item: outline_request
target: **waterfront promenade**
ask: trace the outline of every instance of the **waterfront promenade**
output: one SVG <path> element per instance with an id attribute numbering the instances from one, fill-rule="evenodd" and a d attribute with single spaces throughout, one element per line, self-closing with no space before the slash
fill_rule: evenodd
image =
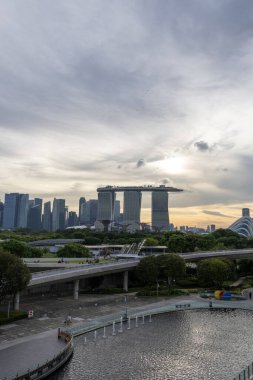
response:
<path id="1" fill-rule="evenodd" d="M 128 315 L 144 315 L 155 314 L 170 311 L 182 310 L 176 306 L 187 304 L 193 309 L 197 308 L 202 309 L 209 308 L 209 300 L 202 299 L 196 295 L 175 297 L 176 298 L 152 298 L 146 297 L 138 298 L 133 295 L 128 295 L 126 304 L 124 295 L 99 296 L 93 296 L 87 295 L 83 296 L 76 302 L 70 297 L 54 299 L 56 298 L 38 300 L 33 304 L 34 308 L 34 318 L 18 321 L 12 324 L 0 327 L 0 379 L 7 378 L 11 378 L 17 374 L 35 367 L 40 363 L 61 351 L 63 342 L 57 338 L 57 327 L 67 328 L 64 322 L 68 314 L 72 319 L 72 326 L 67 326 L 68 330 L 75 335 L 94 329 L 98 328 L 115 320 L 119 320 L 125 312 L 127 307 Z M 241 308 L 253 311 L 253 302 L 248 300 L 243 301 L 213 301 L 213 308 Z M 26 309 L 26 303 L 21 306 Z M 188 307 L 182 309 L 188 309 Z"/>

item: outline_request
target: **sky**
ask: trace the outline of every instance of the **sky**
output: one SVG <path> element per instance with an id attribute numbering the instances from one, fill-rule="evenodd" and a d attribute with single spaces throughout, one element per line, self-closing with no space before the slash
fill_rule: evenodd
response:
<path id="1" fill-rule="evenodd" d="M 102 185 L 167 185 L 184 189 L 184 193 L 170 194 L 170 221 L 176 225 L 203 226 L 212 223 L 225 228 L 241 215 L 241 207 L 253 208 L 253 151 L 252 147 L 253 93 L 253 2 L 249 0 L 109 0 L 42 0 L 0 0 L 0 198 L 4 201 L 4 193 L 15 192 L 27 193 L 44 199 L 65 198 L 70 210 L 77 210 L 78 199 L 83 195 L 87 199 L 97 198 L 96 188 Z M 143 196 L 142 220 L 150 222 L 150 197 Z"/>

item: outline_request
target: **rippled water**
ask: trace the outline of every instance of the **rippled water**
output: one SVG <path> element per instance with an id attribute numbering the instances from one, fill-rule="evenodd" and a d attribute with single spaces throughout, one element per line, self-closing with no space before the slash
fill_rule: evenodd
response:
<path id="1" fill-rule="evenodd" d="M 97 340 L 94 342 L 94 332 L 86 335 L 87 343 L 84 335 L 75 339 L 75 350 L 73 358 L 55 375 L 49 378 L 53 380 L 79 380 L 83 379 L 96 380 L 112 380 L 116 379 L 133 380 L 201 380 L 208 379 L 222 380 L 231 379 L 253 360 L 253 346 L 252 342 L 253 328 L 253 319 L 252 312 L 244 311 L 207 311 L 181 311 L 153 317 L 152 323 L 148 323 L 148 318 L 143 326 L 139 319 L 139 328 L 134 327 L 136 322 L 132 321 L 131 330 L 127 330 L 125 324 L 123 333 L 118 333 L 119 326 L 116 326 L 117 335 L 112 337 L 112 327 L 106 327 L 107 338 L 103 340 L 103 330 L 98 331 Z"/>

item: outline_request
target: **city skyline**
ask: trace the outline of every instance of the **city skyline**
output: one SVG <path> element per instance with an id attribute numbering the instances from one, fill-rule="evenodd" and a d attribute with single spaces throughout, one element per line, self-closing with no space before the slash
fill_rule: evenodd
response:
<path id="1" fill-rule="evenodd" d="M 251 169 L 253 161 L 251 138 L 253 75 L 252 57 L 253 47 L 253 3 L 248 0 L 241 2 L 233 0 L 145 1 L 111 1 L 107 3 L 101 0 L 70 3 L 66 0 L 36 2 L 15 0 L 11 2 L 0 1 L 1 20 L 0 105 L 0 157 L 1 163 L 0 186 L 0 199 L 4 200 L 4 194 L 13 191 L 48 200 L 65 198 L 70 210 L 78 211 L 78 199 L 83 196 L 87 199 L 97 198 L 96 187 L 116 184 L 123 185 L 163 184 L 184 189 L 183 194 L 171 195 L 169 201 L 170 221 L 176 225 L 204 226 L 213 223 L 218 227 L 227 227 L 240 216 L 242 207 L 253 208 Z M 143 194 L 141 221 L 151 222 L 150 197 Z"/>
<path id="2" fill-rule="evenodd" d="M 241 216 L 242 208 L 238 214 L 235 214 L 233 218 L 226 215 L 223 215 L 227 221 L 224 226 L 217 225 L 216 217 L 216 213 L 205 210 L 199 210 L 198 215 L 195 209 L 197 223 L 193 223 L 190 211 L 188 218 L 184 216 L 184 223 L 181 223 L 180 209 L 173 209 L 171 214 L 171 209 L 169 206 L 168 211 L 168 215 L 171 223 L 176 227 L 186 226 L 190 227 L 205 228 L 210 225 L 215 224 L 217 228 L 227 228 Z M 68 213 L 73 213 L 77 216 L 81 214 L 84 219 L 80 224 L 86 224 L 88 220 L 92 219 L 92 224 L 94 224 L 96 220 L 107 218 L 107 214 L 111 208 L 110 199 L 110 195 L 108 192 L 109 198 L 109 204 L 108 204 L 101 215 L 97 214 L 97 205 L 99 197 L 92 199 L 86 198 L 85 202 L 86 206 L 85 209 L 79 208 L 80 204 L 86 197 L 81 197 L 80 200 L 76 199 L 75 206 L 76 207 L 70 208 L 66 199 L 57 199 L 65 201 L 66 212 L 68 209 Z M 51 207 L 56 198 L 50 199 L 40 199 L 35 196 L 34 199 L 30 198 L 31 194 L 20 194 L 16 192 L 5 193 L 5 200 L 10 196 L 21 196 L 21 200 L 25 195 L 27 206 L 29 201 L 29 212 L 27 209 L 27 216 L 28 214 L 27 222 L 29 219 L 29 214 L 33 208 L 36 214 L 36 210 L 40 204 L 40 210 L 39 212 L 42 216 L 42 205 L 44 210 L 44 216 L 51 212 Z M 140 212 L 141 217 L 139 221 L 152 225 L 152 193 L 147 194 L 144 191 L 143 196 L 147 198 L 147 195 L 151 204 L 151 208 L 141 207 Z M 119 212 L 123 218 L 124 206 L 124 193 L 120 197 L 120 193 L 115 193 L 113 200 L 117 203 L 117 209 L 115 209 L 115 222 L 119 217 Z M 48 221 L 48 215 L 45 220 L 41 220 L 44 229 L 50 229 L 49 225 L 53 222 Z M 201 217 L 201 213 L 206 214 L 208 218 L 206 224 L 203 224 L 201 219 L 197 219 Z M 0 206 L 4 204 L 4 199 L 0 199 Z M 238 211 L 239 205 L 234 208 L 234 213 Z M 173 193 L 170 193 L 170 197 L 165 201 L 168 202 Z M 35 217 L 38 221 L 38 215 L 35 214 Z M 247 210 L 250 212 L 250 208 L 244 208 Z M 92 206 L 95 201 L 96 205 Z M 103 216 L 104 211 L 107 213 Z M 156 221 L 154 225 L 158 225 Z M 39 229 L 38 225 L 35 229 Z M 1 216 L 1 209 L 0 211 L 0 218 Z M 89 220 L 88 225 L 91 224 Z M 178 211 L 179 215 L 176 215 Z M 222 215 L 218 215 L 219 218 Z M 166 200 L 164 199 L 162 203 Z M 160 209 L 161 203 L 159 207 Z M 163 205 L 161 210 L 163 209 Z M 124 220 L 122 220 L 123 224 Z"/>

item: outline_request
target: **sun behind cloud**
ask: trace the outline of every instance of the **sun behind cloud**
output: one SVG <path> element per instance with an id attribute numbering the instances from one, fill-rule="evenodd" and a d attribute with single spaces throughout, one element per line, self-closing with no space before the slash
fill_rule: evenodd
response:
<path id="1" fill-rule="evenodd" d="M 183 173 L 186 169 L 186 162 L 184 158 L 179 156 L 171 156 L 173 157 L 164 158 L 166 159 L 157 161 L 154 163 L 157 168 L 162 172 L 172 174 L 178 174 Z"/>

